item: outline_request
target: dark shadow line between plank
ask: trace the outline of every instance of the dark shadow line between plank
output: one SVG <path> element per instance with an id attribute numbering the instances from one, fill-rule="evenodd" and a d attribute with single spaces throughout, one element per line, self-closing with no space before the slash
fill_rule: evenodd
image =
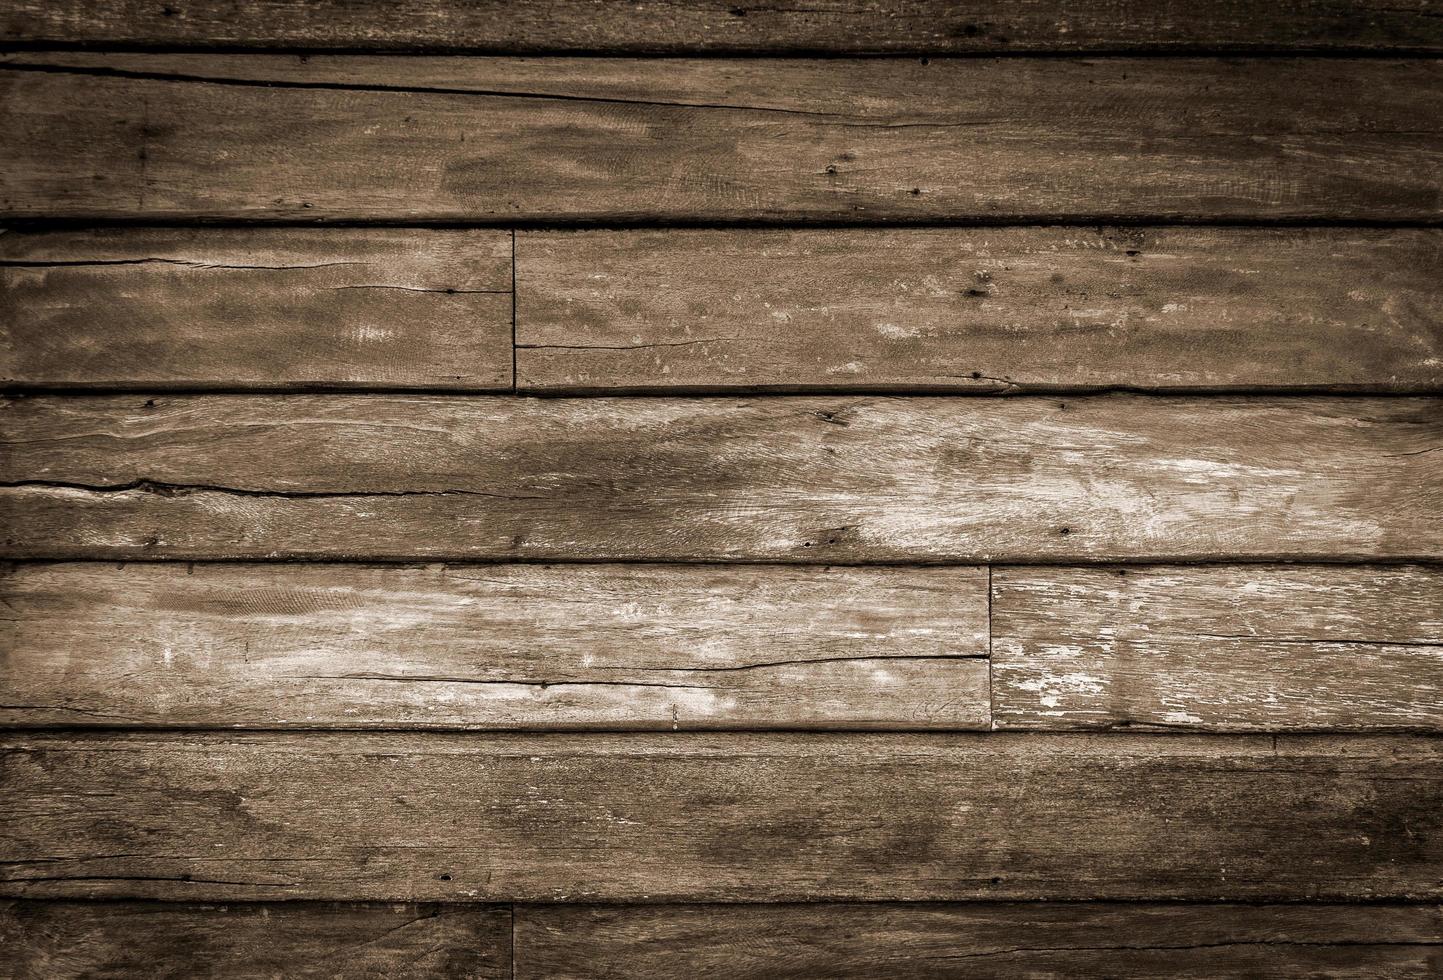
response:
<path id="1" fill-rule="evenodd" d="M 376 398 L 445 397 L 460 401 L 474 399 L 587 400 L 601 398 L 624 399 L 765 399 L 851 397 L 992 399 L 1099 398 L 1123 396 L 1184 400 L 1255 398 L 1332 401 L 1352 399 L 1427 399 L 1443 395 L 1443 383 L 1385 388 L 1365 385 L 1160 387 L 1129 385 L 1089 386 L 1031 384 L 1004 382 L 1008 387 L 980 384 L 973 386 L 904 385 L 813 386 L 803 385 L 748 386 L 604 387 L 511 388 L 499 387 L 390 386 L 304 383 L 241 386 L 226 384 L 137 382 L 87 385 L 32 383 L 9 383 L 0 388 L 0 398 L 19 400 L 30 398 L 182 397 L 241 396 L 268 398 L 280 395 L 339 395 Z"/>

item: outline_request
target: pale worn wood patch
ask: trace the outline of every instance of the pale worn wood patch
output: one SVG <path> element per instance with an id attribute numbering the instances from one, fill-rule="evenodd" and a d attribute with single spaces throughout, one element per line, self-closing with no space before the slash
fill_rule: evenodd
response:
<path id="1" fill-rule="evenodd" d="M 25 897 L 242 898 L 525 901 L 661 901 L 926 900 L 993 898 L 1402 899 L 1437 901 L 1443 894 L 1443 741 L 1417 737 L 969 734 L 937 735 L 688 734 L 475 735 L 354 733 L 11 735 L 0 747 L 8 830 L 0 845 L 0 894 Z"/>
<path id="2" fill-rule="evenodd" d="M 64 564 L 15 566 L 0 582 L 0 597 L 8 611 L 6 657 L 0 661 L 0 723 L 11 725 L 375 728 L 983 728 L 988 727 L 987 572 L 974 568 L 790 568 L 755 566 L 446 566 Z"/>
<path id="3" fill-rule="evenodd" d="M 5 976 L 21 980 L 63 980 L 90 977 L 187 980 L 284 977 L 355 978 L 467 977 L 482 980 L 510 978 L 511 919 L 509 910 L 476 906 L 352 905 L 309 903 L 96 903 L 0 901 L 0 948 L 4 948 Z"/>
<path id="4" fill-rule="evenodd" d="M 954 905 L 825 904 L 748 906 L 521 906 L 516 909 L 516 977 L 520 980 L 572 980 L 608 975 L 642 980 L 704 975 L 722 980 L 804 978 L 926 980 L 1034 977 L 1195 978 L 1254 976 L 1280 978 L 1356 977 L 1427 978 L 1435 976 L 1443 933 L 1443 912 L 1437 905 L 1226 905 L 980 902 Z"/>
<path id="5" fill-rule="evenodd" d="M 16 217 L 515 221 L 765 220 L 769 221 L 1225 219 L 1437 220 L 1443 212 L 1443 66 L 1428 60 L 1338 59 L 948 59 L 698 60 L 435 58 L 14 52 L 0 57 L 0 127 L 9 137 L 0 158 L 0 214 Z"/>
<path id="6" fill-rule="evenodd" d="M 1243 731 L 1330 729 L 1443 729 L 1443 570 L 1430 567 L 1254 566 L 1230 567 L 994 569 L 992 667 L 995 725 L 1002 728 L 1051 729 L 1150 726 Z"/>
<path id="7" fill-rule="evenodd" d="M 1228 559 L 1435 559 L 1443 555 L 1442 402 L 1411 398 L 1165 398 L 1121 395 L 997 400 L 866 396 L 729 398 L 546 399 L 282 395 L 28 398 L 0 404 L 0 520 L 11 558 L 245 558 L 758 560 L 815 563 Z"/>
<path id="8" fill-rule="evenodd" d="M 332 229 L 110 228 L 36 233 L 12 230 L 0 235 L 0 380 L 7 384 L 119 388 L 213 387 L 278 389 L 296 387 L 509 389 L 511 385 L 511 240 L 507 232 L 409 229 Z"/>
<path id="9" fill-rule="evenodd" d="M 713 230 L 522 232 L 517 248 L 518 384 L 524 389 L 932 389 L 1007 391 L 1114 386 L 1157 389 L 1296 388 L 1419 390 L 1443 386 L 1443 311 L 1437 284 L 1443 276 L 1443 239 L 1437 230 L 1136 228 L 987 228 L 983 229 Z"/>

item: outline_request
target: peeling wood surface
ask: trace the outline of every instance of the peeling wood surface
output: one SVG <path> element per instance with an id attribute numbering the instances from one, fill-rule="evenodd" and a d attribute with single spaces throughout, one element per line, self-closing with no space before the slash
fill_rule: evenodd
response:
<path id="1" fill-rule="evenodd" d="M 383 900 L 644 901 L 930 900 L 991 898 L 1404 899 L 1436 901 L 1443 896 L 1443 741 L 1414 737 L 969 734 L 935 735 L 687 734 L 487 735 L 365 733 L 106 735 L 13 735 L 0 745 L 8 831 L 0 846 L 0 894 L 16 897 L 128 897 L 206 901 L 254 898 Z"/>
<path id="2" fill-rule="evenodd" d="M 551 399 L 277 395 L 10 399 L 0 414 L 0 523 L 10 558 L 247 558 L 760 560 L 815 563 L 1229 559 L 1436 559 L 1443 555 L 1442 404 L 1432 398 L 1167 398 L 1124 396 L 1006 400 L 866 397 Z"/>
<path id="3" fill-rule="evenodd" d="M 1089 904 L 983 903 L 959 905 L 605 906 L 523 906 L 516 909 L 516 980 L 578 980 L 602 976 L 644 980 L 703 975 L 721 980 L 806 978 L 924 980 L 1036 977 L 1182 978 L 1253 977 L 1288 978 L 1351 977 L 1436 978 L 1443 944 L 1443 910 L 1437 906 Z"/>
<path id="4" fill-rule="evenodd" d="M 548 53 L 610 51 L 632 53 L 739 52 L 959 53 L 1145 50 L 1443 51 L 1443 32 L 1427 0 L 1294 0 L 1261 6 L 1236 0 L 1170 0 L 1120 3 L 1109 0 L 994 0 L 985 4 L 919 0 L 902 3 L 873 0 L 815 0 L 800 8 L 750 0 L 640 0 L 623 4 L 570 0 L 530 0 L 526 2 L 423 0 L 364 5 L 338 0 L 284 0 L 240 5 L 212 0 L 175 0 L 163 6 L 146 0 L 113 0 L 102 5 L 72 0 L 10 0 L 0 15 L 0 38 L 7 42 L 165 46 L 378 50 L 467 50 Z"/>
<path id="5" fill-rule="evenodd" d="M 62 980 L 89 977 L 183 980 L 298 977 L 361 978 L 461 977 L 489 980 L 510 979 L 510 910 L 484 907 L 320 904 L 316 903 L 194 904 L 33 902 L 0 902 L 0 945 L 5 951 L 5 976 L 19 980 Z"/>
<path id="6" fill-rule="evenodd" d="M 1143 726 L 1242 731 L 1443 729 L 1443 568 L 1242 566 L 1109 569 L 1059 568 L 1006 568 L 993 571 L 992 669 L 995 722 L 1000 728 L 1059 729 Z"/>
<path id="7" fill-rule="evenodd" d="M 17 565 L 0 583 L 9 653 L 0 663 L 0 725 L 375 728 L 703 728 L 752 727 L 936 729 L 988 727 L 987 574 L 982 568 L 793 568 L 754 566 L 402 566 L 105 564 Z"/>
<path id="8" fill-rule="evenodd" d="M 651 220 L 1072 220 L 1149 219 L 1437 221 L 1443 214 L 1443 64 L 1429 60 L 1337 59 L 1219 59 L 693 60 L 310 57 L 18 52 L 0 56 L 0 126 L 9 136 L 1 159 L 0 214 L 15 217 L 94 218 L 642 221 Z"/>
<path id="9" fill-rule="evenodd" d="M 42 233 L 0 233 L 0 380 L 7 384 L 160 389 L 168 387 L 337 387 L 503 389 L 511 388 L 511 235 L 503 231 L 116 228 Z"/>
<path id="10" fill-rule="evenodd" d="M 522 232 L 517 247 L 518 385 L 535 390 L 912 388 L 991 392 L 1120 386 L 1157 389 L 1306 388 L 1400 391 L 1443 388 L 1443 239 L 1437 229 L 986 228 L 879 230 L 711 230 Z"/>

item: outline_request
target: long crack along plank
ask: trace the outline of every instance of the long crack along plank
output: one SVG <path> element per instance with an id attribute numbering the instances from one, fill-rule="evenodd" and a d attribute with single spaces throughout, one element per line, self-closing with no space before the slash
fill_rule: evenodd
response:
<path id="1" fill-rule="evenodd" d="M 1443 276 L 1443 238 L 1437 230 L 1177 228 L 991 228 L 964 230 L 714 230 L 522 232 L 517 240 L 517 385 L 531 390 L 934 389 L 987 392 L 1122 387 L 1159 389 L 1304 388 L 1393 391 L 1438 390 L 1443 384 L 1443 308 L 1436 285 Z"/>
<path id="2" fill-rule="evenodd" d="M 681 974 L 731 980 L 828 977 L 834 980 L 927 980 L 1034 977 L 1191 978 L 1241 977 L 1304 978 L 1355 976 L 1425 979 L 1436 975 L 1439 945 L 1443 943 L 1443 909 L 1437 906 L 1282 905 L 1072 904 L 979 902 L 957 905 L 912 904 L 717 906 L 521 906 L 516 909 L 516 980 L 581 980 L 601 976 L 667 980 Z"/>
<path id="3" fill-rule="evenodd" d="M 1438 899 L 1443 896 L 1443 742 L 1420 737 L 969 734 L 820 736 L 808 734 L 457 735 L 352 733 L 11 735 L 0 746 L 8 830 L 0 846 L 0 895 L 31 898 L 290 899 L 541 901 L 718 901 L 1028 899 Z"/>
<path id="4" fill-rule="evenodd" d="M 985 728 L 989 725 L 986 570 L 976 569 L 719 567 L 642 565 L 401 567 L 296 565 L 17 565 L 0 582 L 8 651 L 0 666 L 0 722 L 7 725 L 396 728 Z"/>
<path id="5" fill-rule="evenodd" d="M 124 388 L 211 387 L 282 389 L 288 387 L 510 389 L 512 361 L 511 235 L 496 231 L 111 228 L 37 233 L 11 230 L 0 235 L 0 380 L 9 385 Z"/>
<path id="6" fill-rule="evenodd" d="M 1443 729 L 1443 570 L 1433 567 L 1241 566 L 1108 569 L 1062 568 L 1002 568 L 992 572 L 992 675 L 995 722 L 999 728 L 1060 729 L 1151 726 L 1238 731 Z"/>
<path id="7" fill-rule="evenodd" d="M 507 908 L 483 907 L 268 902 L 219 905 L 195 903 L 99 903 L 0 901 L 0 945 L 5 951 L 7 976 L 50 980 L 85 977 L 206 978 L 268 977 L 393 978 L 464 977 L 479 980 L 510 980 L 511 916 Z"/>
<path id="8" fill-rule="evenodd" d="M 1206 398 L 1111 396 L 991 400 L 923 397 L 772 397 L 749 399 L 544 399 L 277 395 L 11 399 L 0 412 L 0 524 L 10 558 L 292 558 L 771 561 L 812 563 L 1271 559 L 1432 560 L 1443 556 L 1443 404 L 1410 398 Z"/>
<path id="9" fill-rule="evenodd" d="M 1437 221 L 1443 209 L 1443 65 L 1428 60 L 1270 59 L 1241 62 L 1212 59 L 693 60 L 311 57 L 16 52 L 0 56 L 0 129 L 9 136 L 0 159 L 0 216 L 74 218 L 640 221 L 663 220 L 870 221 L 1183 219 Z"/>
<path id="10" fill-rule="evenodd" d="M 1173 0 L 1144 4 L 1119 4 L 1111 0 L 1072 0 L 1063 15 L 1054 5 L 1023 0 L 994 0 L 981 9 L 944 0 L 920 0 L 903 4 L 866 0 L 791 7 L 753 0 L 641 0 L 624 4 L 599 4 L 585 0 L 536 0 L 509 3 L 426 0 L 360 5 L 344 0 L 276 0 L 257 6 L 198 0 L 159 5 L 149 0 L 112 0 L 104 5 L 73 0 L 10 0 L 0 14 L 0 38 L 8 42 L 151 46 L 505 51 L 550 54 L 563 51 L 649 53 L 738 52 L 959 53 L 1148 50 L 1443 51 L 1443 32 L 1426 0 L 1315 0 L 1258 6 L 1223 0 Z"/>

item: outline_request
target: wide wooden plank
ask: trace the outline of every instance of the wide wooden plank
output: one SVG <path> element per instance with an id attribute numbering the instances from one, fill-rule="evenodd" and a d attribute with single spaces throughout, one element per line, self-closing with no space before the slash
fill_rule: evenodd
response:
<path id="1" fill-rule="evenodd" d="M 988 727 L 987 572 L 977 568 L 796 568 L 753 566 L 531 566 L 123 565 L 64 564 L 15 566 L 0 582 L 0 599 L 9 611 L 7 655 L 0 663 L 0 725 L 521 728 L 742 728 L 746 727 L 940 729 Z"/>
<path id="2" fill-rule="evenodd" d="M 171 978 L 175 980 L 289 977 L 362 978 L 460 977 L 497 980 L 510 977 L 511 916 L 508 909 L 448 906 L 354 905 L 279 902 L 219 905 L 192 903 L 92 903 L 13 901 L 0 903 L 0 945 L 7 961 L 0 971 L 17 980 L 60 980 L 85 977 L 130 978 Z"/>
<path id="3" fill-rule="evenodd" d="M 1443 729 L 1443 569 L 1432 567 L 1215 566 L 1117 569 L 1005 568 L 993 572 L 992 667 L 995 726 L 1000 728 L 1049 729 L 1152 727 L 1238 731 Z"/>
<path id="4" fill-rule="evenodd" d="M 1443 388 L 1443 238 L 1438 230 L 1182 228 L 985 228 L 981 229 L 715 230 L 523 232 L 517 246 L 517 374 L 520 387 L 539 390 L 908 389 L 1018 391 L 1119 386 L 1156 389 L 1302 388 L 1401 391 Z"/>
<path id="5" fill-rule="evenodd" d="M 934 53 L 1149 50 L 1405 50 L 1443 52 L 1443 35 L 1426 0 L 1293 0 L 1260 6 L 1228 0 L 1165 0 L 1158 2 L 995 0 L 984 5 L 927 0 L 900 3 L 875 0 L 830 0 L 797 8 L 747 0 L 643 0 L 621 4 L 573 0 L 529 0 L 525 2 L 421 0 L 362 5 L 344 0 L 273 0 L 262 5 L 236 5 L 216 0 L 178 0 L 166 5 L 140 0 L 93 4 L 72 0 L 10 0 L 0 14 L 0 38 L 10 42 L 376 50 L 454 50 L 550 53 L 563 51 L 648 53 L 767 52 Z"/>
<path id="6" fill-rule="evenodd" d="M 1443 556 L 1442 400 L 1416 398 L 1168 398 L 1120 395 L 1070 398 L 835 397 L 550 399 L 286 395 L 22 398 L 0 404 L 0 523 L 11 558 L 244 558 L 760 560 L 817 563 L 1216 559 L 1436 559 Z"/>
<path id="7" fill-rule="evenodd" d="M 641 980 L 703 975 L 721 980 L 803 978 L 924 980 L 1035 977 L 1183 978 L 1252 977 L 1293 978 L 1376 977 L 1425 979 L 1436 976 L 1443 936 L 1443 909 L 1435 905 L 1244 905 L 983 903 L 954 905 L 878 904 L 659 906 L 519 906 L 516 910 L 516 980 L 623 977 Z"/>
<path id="8" fill-rule="evenodd" d="M 20 52 L 0 56 L 0 127 L 9 137 L 0 156 L 0 215 L 23 217 L 456 220 L 460 221 L 849 220 L 1363 219 L 1437 221 L 1443 212 L 1443 63 L 1431 60 L 1268 59 L 1240 62 L 1212 59 L 694 60 L 312 57 Z"/>
<path id="9" fill-rule="evenodd" d="M 495 231 L 110 228 L 61 232 L 0 234 L 0 380 L 9 385 L 162 389 L 168 387 L 325 387 L 510 389 L 512 364 L 511 235 Z"/>
<path id="10" fill-rule="evenodd" d="M 0 743 L 6 833 L 0 841 L 0 894 L 19 897 L 284 898 L 412 900 L 633 901 L 940 900 L 978 898 L 1439 899 L 1443 893 L 1443 740 L 1415 737 L 970 734 L 821 736 L 810 734 L 455 735 L 438 733 L 12 735 Z"/>

